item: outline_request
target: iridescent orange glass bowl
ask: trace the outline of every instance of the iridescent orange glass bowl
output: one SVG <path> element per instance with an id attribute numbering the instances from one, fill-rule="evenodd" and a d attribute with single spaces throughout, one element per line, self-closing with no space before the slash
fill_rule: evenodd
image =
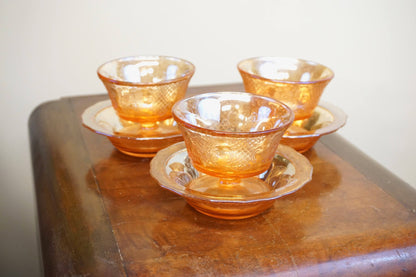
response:
<path id="1" fill-rule="evenodd" d="M 154 127 L 155 122 L 164 120 L 171 117 L 171 109 L 175 102 L 176 102 L 184 97 L 190 80 L 194 73 L 195 69 L 193 64 L 185 60 L 174 57 L 162 56 L 134 56 L 130 57 L 124 57 L 107 62 L 98 68 L 97 73 L 107 90 L 113 106 L 118 115 L 122 119 L 141 123 L 143 127 Z"/>
<path id="2" fill-rule="evenodd" d="M 194 180 L 189 184 L 188 189 L 207 194 L 227 197 L 244 196 L 270 191 L 269 185 L 255 176 L 266 170 L 270 167 L 280 140 L 285 131 L 293 122 L 293 112 L 283 103 L 274 99 L 258 95 L 240 92 L 216 92 L 197 95 L 177 102 L 172 109 L 172 114 L 182 134 L 191 162 L 197 171 L 207 174 Z"/>
<path id="3" fill-rule="evenodd" d="M 270 97 L 281 101 L 288 105 L 294 112 L 295 116 L 295 120 L 302 120 L 310 117 L 318 103 L 325 88 L 334 76 L 333 70 L 321 64 L 306 60 L 293 58 L 275 57 L 258 57 L 246 59 L 238 63 L 237 67 L 242 77 L 246 92 L 248 92 Z"/>

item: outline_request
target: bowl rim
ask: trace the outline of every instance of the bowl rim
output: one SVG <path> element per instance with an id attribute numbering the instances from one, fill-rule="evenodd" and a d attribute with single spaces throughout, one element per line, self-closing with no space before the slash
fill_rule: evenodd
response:
<path id="1" fill-rule="evenodd" d="M 187 60 L 180 58 L 172 56 L 158 55 L 138 55 L 136 56 L 126 56 L 118 58 L 112 59 L 100 65 L 97 69 L 97 74 L 100 79 L 104 81 L 119 85 L 131 86 L 135 86 L 139 87 L 144 86 L 161 86 L 166 84 L 175 83 L 187 79 L 191 78 L 195 72 L 195 68 L 194 64 Z M 108 77 L 104 75 L 100 72 L 103 67 L 111 63 L 129 60 L 159 60 L 161 59 L 173 60 L 185 63 L 189 66 L 189 71 L 176 78 L 161 81 L 156 83 L 150 82 L 135 82 L 120 80 L 116 80 L 112 78 Z"/>
<path id="2" fill-rule="evenodd" d="M 310 60 L 305 59 L 288 57 L 266 56 L 258 56 L 256 57 L 247 58 L 242 60 L 237 64 L 237 68 L 240 74 L 245 74 L 250 76 L 250 77 L 276 83 L 293 84 L 312 84 L 324 82 L 332 80 L 334 78 L 335 74 L 333 70 L 327 66 L 317 62 Z M 280 60 L 285 59 L 299 62 L 312 64 L 316 66 L 322 66 L 326 68 L 331 73 L 329 77 L 311 81 L 290 81 L 268 78 L 264 77 L 257 74 L 250 73 L 242 68 L 242 64 L 249 61 L 258 60 Z"/>
<path id="3" fill-rule="evenodd" d="M 185 98 L 175 103 L 172 109 L 172 116 L 179 126 L 181 125 L 192 130 L 195 130 L 199 132 L 217 136 L 240 137 L 250 137 L 268 134 L 269 133 L 277 132 L 283 129 L 287 129 L 294 121 L 294 114 L 292 110 L 287 105 L 280 101 L 273 98 L 246 92 L 228 91 L 222 91 L 218 92 L 212 92 L 204 93 Z M 289 116 L 283 124 L 279 127 L 270 129 L 252 132 L 241 132 L 223 131 L 205 128 L 201 127 L 185 121 L 178 116 L 177 117 L 176 111 L 177 107 L 183 102 L 188 101 L 191 99 L 200 98 L 212 95 L 222 95 L 220 94 L 248 95 L 251 97 L 261 98 L 267 100 L 271 102 L 277 103 L 286 110 L 289 114 Z"/>

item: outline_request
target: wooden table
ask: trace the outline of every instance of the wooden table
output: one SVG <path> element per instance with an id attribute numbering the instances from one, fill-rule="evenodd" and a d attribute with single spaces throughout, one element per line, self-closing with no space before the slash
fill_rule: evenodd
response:
<path id="1" fill-rule="evenodd" d="M 202 215 L 190 207 L 181 197 L 161 188 L 149 174 L 149 159 L 126 156 L 115 149 L 107 139 L 88 130 L 81 125 L 80 116 L 84 109 L 100 100 L 107 99 L 106 95 L 64 98 L 40 105 L 32 114 L 30 120 L 30 134 L 44 272 L 46 276 L 260 276 L 268 275 L 287 276 L 416 276 L 416 191 L 360 152 L 338 135 L 330 135 L 323 138 L 305 154 L 314 166 L 313 180 L 295 193 L 277 200 L 274 206 L 265 213 L 250 219 L 235 221 L 219 220 Z M 191 88 L 190 93 L 220 90 L 242 90 L 242 84 Z"/>

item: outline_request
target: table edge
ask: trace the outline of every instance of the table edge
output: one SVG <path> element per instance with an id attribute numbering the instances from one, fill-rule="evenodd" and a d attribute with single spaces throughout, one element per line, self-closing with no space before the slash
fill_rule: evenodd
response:
<path id="1" fill-rule="evenodd" d="M 376 161 L 353 145 L 349 141 L 338 134 L 331 134 L 320 139 L 321 142 L 339 156 L 341 157 L 367 178 L 388 194 L 397 200 L 408 209 L 411 213 L 416 214 L 416 189 Z"/>

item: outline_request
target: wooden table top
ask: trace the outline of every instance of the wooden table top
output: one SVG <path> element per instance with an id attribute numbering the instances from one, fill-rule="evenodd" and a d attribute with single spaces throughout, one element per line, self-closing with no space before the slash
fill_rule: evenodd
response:
<path id="1" fill-rule="evenodd" d="M 314 167 L 313 179 L 300 190 L 277 200 L 272 208 L 260 215 L 249 219 L 233 221 L 215 219 L 199 213 L 192 208 L 180 197 L 160 187 L 148 172 L 150 159 L 130 157 L 117 151 L 106 137 L 95 134 L 82 126 L 80 116 L 84 109 L 100 100 L 107 99 L 107 94 L 65 98 L 40 105 L 31 115 L 29 125 L 44 273 L 48 276 L 260 276 L 268 275 L 285 276 L 416 276 L 416 191 L 335 134 L 324 137 L 305 155 Z M 242 90 L 242 84 L 190 88 L 191 93 L 221 90 Z"/>

